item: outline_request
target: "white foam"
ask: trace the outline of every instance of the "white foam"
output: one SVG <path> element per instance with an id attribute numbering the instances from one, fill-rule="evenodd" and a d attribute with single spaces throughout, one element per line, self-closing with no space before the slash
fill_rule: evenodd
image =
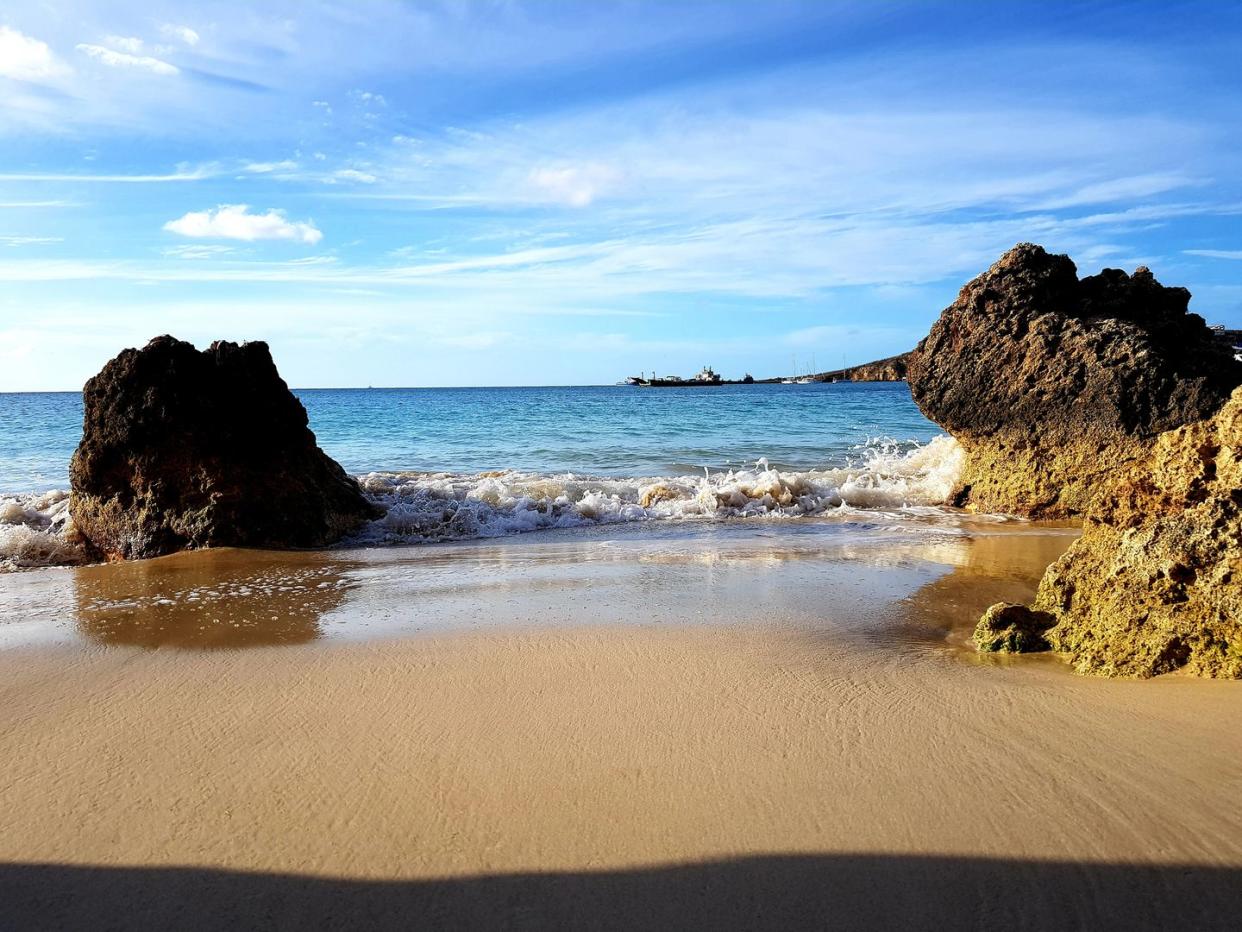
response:
<path id="1" fill-rule="evenodd" d="M 762 459 L 752 468 L 687 477 L 613 478 L 504 471 L 474 474 L 385 472 L 358 477 L 364 492 L 386 512 L 344 543 L 348 545 L 413 543 L 495 537 L 538 530 L 646 521 L 736 519 L 783 519 L 820 515 L 842 508 L 925 516 L 936 513 L 953 488 L 965 458 L 958 442 L 942 435 L 923 445 L 876 439 L 859 448 L 846 467 L 802 471 L 773 469 Z M 84 563 L 87 557 L 68 512 L 68 491 L 0 497 L 0 572 L 29 567 Z"/>
<path id="2" fill-rule="evenodd" d="M 69 492 L 61 490 L 43 493 L 0 497 L 0 572 L 39 566 L 80 564 L 86 562 L 86 554 L 68 511 Z"/>
<path id="3" fill-rule="evenodd" d="M 855 464 L 823 470 L 789 471 L 774 469 L 761 459 L 753 468 L 692 477 L 604 478 L 565 474 L 552 476 L 514 471 L 475 474 L 372 473 L 359 478 L 365 492 L 387 512 L 369 525 L 350 543 L 426 542 L 500 536 L 531 531 L 650 520 L 750 518 L 788 518 L 821 514 L 843 507 L 923 513 L 945 502 L 962 468 L 964 453 L 955 440 L 941 436 L 922 446 L 878 440 L 858 451 Z"/>

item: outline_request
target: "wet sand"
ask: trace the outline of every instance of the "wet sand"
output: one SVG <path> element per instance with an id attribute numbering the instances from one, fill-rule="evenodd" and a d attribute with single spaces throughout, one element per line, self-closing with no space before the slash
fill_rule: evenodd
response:
<path id="1" fill-rule="evenodd" d="M 397 551 L 283 555 L 219 552 L 140 564 L 27 574 L 3 580 L 0 671 L 0 928 L 473 927 L 700 928 L 1088 928 L 1232 928 L 1242 901 L 1242 693 L 1235 684 L 1169 678 L 1145 683 L 1081 679 L 1052 658 L 982 661 L 961 647 L 969 623 L 988 602 L 1029 592 L 1045 562 L 1070 543 L 1066 532 L 1020 526 L 907 537 L 855 529 L 685 537 L 587 536 Z"/>

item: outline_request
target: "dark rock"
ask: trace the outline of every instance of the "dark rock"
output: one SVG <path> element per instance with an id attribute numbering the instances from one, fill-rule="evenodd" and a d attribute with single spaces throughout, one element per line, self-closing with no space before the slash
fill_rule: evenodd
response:
<path id="1" fill-rule="evenodd" d="M 985 652 L 1011 652 L 1020 653 L 1045 651 L 1051 649 L 1044 633 L 1055 624 L 1054 615 L 1041 611 L 1035 611 L 1022 605 L 1001 602 L 989 607 L 976 626 L 973 637 L 978 650 Z"/>
<path id="2" fill-rule="evenodd" d="M 218 546 L 313 547 L 329 544 L 378 514 L 351 476 L 318 448 L 304 409 L 279 376 L 266 344 L 217 342 L 201 352 L 188 343 L 162 335 L 140 350 L 126 349 L 84 386 L 84 436 L 71 461 L 71 514 L 79 532 L 109 559 L 149 557 L 186 549 Z"/>
<path id="3" fill-rule="evenodd" d="M 911 356 L 908 375 L 913 397 L 927 416 L 947 429 L 964 446 L 968 458 L 954 499 L 971 508 L 1044 517 L 1074 517 L 1083 514 L 1094 491 L 1118 466 L 1141 459 L 1161 432 L 1213 416 L 1242 380 L 1242 365 L 1199 316 L 1187 312 L 1189 291 L 1161 286 L 1145 267 L 1130 275 L 1112 268 L 1079 281 L 1074 263 L 1065 255 L 1050 255 L 1037 245 L 1022 243 L 1003 255 L 989 270 L 966 285 Z"/>

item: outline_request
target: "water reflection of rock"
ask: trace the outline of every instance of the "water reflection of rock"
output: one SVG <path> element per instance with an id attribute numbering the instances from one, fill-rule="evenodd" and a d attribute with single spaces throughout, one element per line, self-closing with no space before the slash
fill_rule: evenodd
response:
<path id="1" fill-rule="evenodd" d="M 159 559 L 86 567 L 73 571 L 78 629 L 87 639 L 110 645 L 202 649 L 239 648 L 309 642 L 322 635 L 321 617 L 340 607 L 353 583 L 346 574 L 350 564 L 321 553 L 278 553 L 227 549 L 183 553 Z"/>
<path id="2" fill-rule="evenodd" d="M 1023 602 L 1030 601 L 1047 566 L 1059 558 L 1077 536 L 1077 530 L 1042 528 L 1033 534 L 1009 533 L 963 539 L 929 557 L 953 565 L 952 571 L 935 579 L 895 605 L 895 614 L 904 630 L 915 640 L 966 644 L 980 615 L 990 605 L 1002 601 Z"/>

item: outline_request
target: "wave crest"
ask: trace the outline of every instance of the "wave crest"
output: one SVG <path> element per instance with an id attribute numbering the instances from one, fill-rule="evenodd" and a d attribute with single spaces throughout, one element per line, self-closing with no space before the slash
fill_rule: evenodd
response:
<path id="1" fill-rule="evenodd" d="M 964 453 L 955 440 L 940 436 L 922 447 L 885 440 L 873 441 L 860 451 L 857 464 L 821 470 L 793 471 L 774 469 L 761 459 L 754 468 L 693 477 L 605 478 L 567 474 L 552 476 L 514 471 L 473 474 L 369 473 L 358 480 L 369 497 L 387 510 L 384 516 L 368 525 L 351 543 L 425 542 L 501 536 L 529 531 L 651 520 L 816 516 L 841 507 L 899 510 L 941 505 L 949 495 L 962 468 Z"/>
<path id="2" fill-rule="evenodd" d="M 854 462 L 843 467 L 804 471 L 775 469 L 762 460 L 752 468 L 695 476 L 616 478 L 501 471 L 474 474 L 378 472 L 358 477 L 365 494 L 386 510 L 384 516 L 368 524 L 345 545 L 416 543 L 502 536 L 538 530 L 658 520 L 757 518 L 790 518 L 823 514 L 839 508 L 904 512 L 944 504 L 960 473 L 965 455 L 956 441 L 944 435 L 922 445 L 879 439 L 856 450 Z M 89 559 L 69 514 L 66 490 L 39 494 L 0 497 L 0 572 L 40 566 L 83 564 Z"/>
<path id="3" fill-rule="evenodd" d="M 68 511 L 69 493 L 63 489 L 44 493 L 0 498 L 0 572 L 10 572 L 18 569 L 54 565 L 75 565 L 87 562 L 86 552 Z"/>

